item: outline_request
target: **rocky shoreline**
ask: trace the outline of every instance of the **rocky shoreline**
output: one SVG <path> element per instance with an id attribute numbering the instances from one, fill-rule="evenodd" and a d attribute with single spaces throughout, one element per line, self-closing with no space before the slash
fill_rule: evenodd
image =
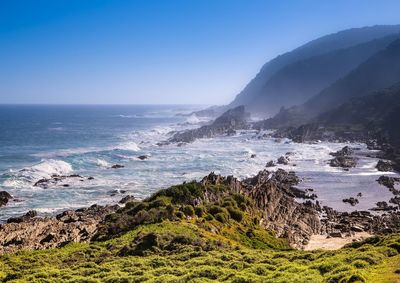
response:
<path id="1" fill-rule="evenodd" d="M 210 203 L 232 194 L 239 194 L 250 198 L 254 204 L 254 209 L 261 212 L 262 216 L 257 223 L 262 227 L 275 233 L 276 237 L 287 239 L 293 248 L 303 249 L 306 247 L 313 235 L 325 235 L 326 239 L 353 237 L 355 233 L 382 234 L 400 232 L 400 202 L 392 203 L 397 206 L 381 205 L 379 210 L 383 213 L 375 214 L 369 211 L 339 212 L 326 206 L 321 207 L 315 194 L 296 188 L 300 181 L 294 172 L 288 172 L 282 169 L 274 171 L 263 170 L 254 177 L 240 181 L 231 176 L 225 177 L 212 173 L 207 176 L 199 183 L 204 190 L 204 196 L 187 204 L 195 206 Z M 13 252 L 23 249 L 32 250 L 62 247 L 70 242 L 87 242 L 92 240 L 101 228 L 109 219 L 108 215 L 115 213 L 122 206 L 116 205 L 105 206 L 93 205 L 92 207 L 75 210 L 69 210 L 52 217 L 37 217 L 36 211 L 30 211 L 24 216 L 8 219 L 6 224 L 0 224 L 0 254 Z M 351 150 L 347 147 L 332 155 L 350 154 Z M 221 186 L 228 189 L 223 193 L 208 189 Z M 124 204 L 137 201 L 132 197 L 121 200 L 120 204 Z M 399 200 L 396 195 L 394 199 Z"/>

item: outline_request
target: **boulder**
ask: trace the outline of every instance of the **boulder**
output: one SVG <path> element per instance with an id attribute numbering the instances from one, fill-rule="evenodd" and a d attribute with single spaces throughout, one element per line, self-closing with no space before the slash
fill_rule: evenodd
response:
<path id="1" fill-rule="evenodd" d="M 278 158 L 277 162 L 278 164 L 287 165 L 289 164 L 289 160 L 286 156 L 282 156 Z"/>
<path id="2" fill-rule="evenodd" d="M 114 165 L 112 165 L 111 168 L 114 169 L 118 169 L 126 167 L 124 165 L 116 164 Z"/>
<path id="3" fill-rule="evenodd" d="M 11 201 L 12 197 L 8 192 L 4 191 L 0 191 L 0 207 L 6 205 L 9 201 L 10 199 Z"/>
<path id="4" fill-rule="evenodd" d="M 376 166 L 376 169 L 379 171 L 385 172 L 389 172 L 394 170 L 393 165 L 394 164 L 390 161 L 387 161 L 379 160 Z"/>

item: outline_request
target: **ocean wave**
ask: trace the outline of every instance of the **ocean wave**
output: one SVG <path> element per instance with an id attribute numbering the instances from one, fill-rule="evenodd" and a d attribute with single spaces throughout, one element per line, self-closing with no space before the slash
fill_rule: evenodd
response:
<path id="1" fill-rule="evenodd" d="M 119 145 L 115 148 L 113 149 L 118 150 L 122 150 L 135 151 L 139 151 L 140 149 L 140 148 L 135 142 L 129 141 L 131 142 L 127 142 Z"/>
<path id="2" fill-rule="evenodd" d="M 36 164 L 22 169 L 18 171 L 11 171 L 5 174 L 6 179 L 2 185 L 6 187 L 19 188 L 23 187 L 30 186 L 37 181 L 44 178 L 50 178 L 54 175 L 63 175 L 70 174 L 73 170 L 72 165 L 62 160 L 48 159 L 40 162 Z"/>
<path id="3" fill-rule="evenodd" d="M 107 168 L 111 166 L 106 160 L 101 159 L 97 159 L 96 158 L 95 163 L 97 166 Z"/>

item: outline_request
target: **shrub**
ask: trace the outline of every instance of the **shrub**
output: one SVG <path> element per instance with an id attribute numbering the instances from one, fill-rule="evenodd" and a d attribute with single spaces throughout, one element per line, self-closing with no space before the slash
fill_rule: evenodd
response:
<path id="1" fill-rule="evenodd" d="M 176 211 L 178 212 L 175 212 L 175 215 L 176 217 L 181 219 L 185 217 L 184 213 L 180 211 Z"/>
<path id="2" fill-rule="evenodd" d="M 215 219 L 220 222 L 223 223 L 227 223 L 229 220 L 229 218 L 227 214 L 222 212 L 219 212 L 221 213 L 218 213 L 215 215 Z"/>
<path id="3" fill-rule="evenodd" d="M 188 216 L 194 216 L 195 212 L 195 211 L 192 205 L 187 205 L 182 208 L 183 213 L 187 215 Z"/>
<path id="4" fill-rule="evenodd" d="M 232 207 L 228 207 L 227 209 L 229 213 L 230 217 L 238 222 L 241 222 L 243 218 L 243 213 L 239 210 Z"/>
<path id="5" fill-rule="evenodd" d="M 203 207 L 198 207 L 200 206 L 194 208 L 194 209 L 196 216 L 201 217 L 204 215 L 204 211 Z"/>
<path id="6" fill-rule="evenodd" d="M 208 221 L 211 221 L 215 218 L 210 214 L 208 214 L 203 218 Z"/>

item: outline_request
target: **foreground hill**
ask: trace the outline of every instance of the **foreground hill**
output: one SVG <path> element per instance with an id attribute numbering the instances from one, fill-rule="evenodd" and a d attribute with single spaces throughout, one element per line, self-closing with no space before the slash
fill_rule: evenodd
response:
<path id="1" fill-rule="evenodd" d="M 338 251 L 302 251 L 291 248 L 305 243 L 311 233 L 318 233 L 322 227 L 317 215 L 317 207 L 309 203 L 297 203 L 294 199 L 292 188 L 299 180 L 294 174 L 279 170 L 274 173 L 266 171 L 260 172 L 257 176 L 241 182 L 232 177 L 223 177 L 212 173 L 199 182 L 185 183 L 162 190 L 143 201 L 131 201 L 114 213 L 109 214 L 100 224 L 95 235 L 89 243 L 60 243 L 59 248 L 39 251 L 23 251 L 0 255 L 0 282 L 6 282 L 349 282 L 397 282 L 400 278 L 400 234 L 396 233 L 372 237 L 363 241 L 355 242 Z M 326 228 L 340 226 L 334 221 L 346 222 L 345 229 L 353 226 L 360 230 L 360 225 L 352 222 L 347 212 L 346 218 L 340 219 L 341 214 L 335 214 L 335 219 L 328 220 Z M 375 218 L 372 222 L 388 231 L 384 218 Z M 23 234 L 18 241 L 7 242 L 8 247 L 22 245 L 25 239 Z M 82 220 L 69 218 L 68 223 Z M 48 242 L 54 241 L 46 237 Z"/>
<path id="2" fill-rule="evenodd" d="M 244 104 L 249 111 L 263 114 L 265 116 L 270 116 L 278 112 L 281 106 L 289 106 L 302 103 L 308 98 L 316 94 L 342 76 L 346 75 L 350 70 L 356 67 L 370 56 L 385 47 L 393 37 L 399 36 L 400 26 L 377 26 L 346 30 L 319 38 L 276 58 L 265 64 L 257 75 L 244 89 L 226 109 Z"/>

